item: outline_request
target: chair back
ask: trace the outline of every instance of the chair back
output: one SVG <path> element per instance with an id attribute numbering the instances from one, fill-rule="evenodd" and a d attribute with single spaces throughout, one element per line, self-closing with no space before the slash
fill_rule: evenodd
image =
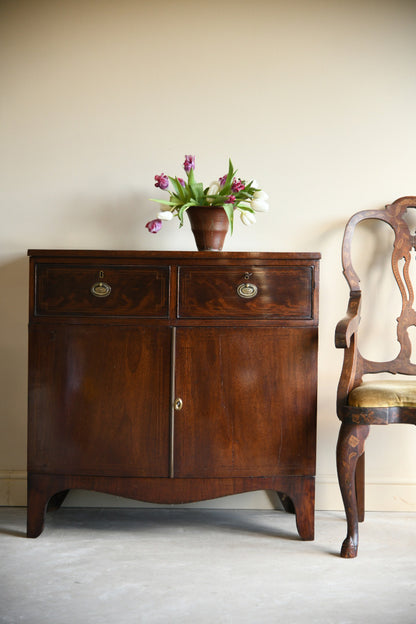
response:
<path id="1" fill-rule="evenodd" d="M 350 301 L 360 301 L 361 290 L 359 278 L 352 264 L 351 255 L 351 248 L 354 231 L 359 222 L 370 219 L 377 219 L 388 224 L 394 232 L 394 243 L 392 253 L 391 264 L 395 279 L 401 294 L 401 311 L 397 321 L 397 337 L 400 347 L 398 355 L 390 361 L 379 362 L 367 359 L 362 356 L 356 344 L 352 345 L 354 348 L 355 370 L 359 373 L 359 377 L 367 373 L 376 373 L 387 372 L 395 374 L 416 375 L 416 364 L 411 362 L 412 346 L 408 330 L 412 326 L 416 326 L 416 311 L 413 306 L 415 296 L 410 273 L 413 249 L 416 248 L 416 234 L 412 232 L 405 217 L 408 208 L 416 208 L 416 196 L 407 196 L 399 199 L 380 210 L 367 210 L 359 212 L 352 216 L 346 227 L 342 247 L 342 257 L 343 271 L 350 288 Z"/>

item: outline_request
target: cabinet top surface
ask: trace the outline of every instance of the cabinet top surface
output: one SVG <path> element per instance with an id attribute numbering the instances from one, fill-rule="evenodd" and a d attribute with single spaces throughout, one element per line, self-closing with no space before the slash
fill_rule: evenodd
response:
<path id="1" fill-rule="evenodd" d="M 250 259 L 279 260 L 293 260 L 297 259 L 310 260 L 318 260 L 322 257 L 320 253 L 312 252 L 253 252 L 233 251 L 229 252 L 201 251 L 150 251 L 146 250 L 142 251 L 138 250 L 131 251 L 125 250 L 88 250 L 52 249 L 29 249 L 27 253 L 30 257 L 93 258 L 98 258 L 141 259 L 157 259 L 174 260 L 178 259 L 189 260 L 206 259 L 213 260 L 234 260 L 239 258 Z"/>

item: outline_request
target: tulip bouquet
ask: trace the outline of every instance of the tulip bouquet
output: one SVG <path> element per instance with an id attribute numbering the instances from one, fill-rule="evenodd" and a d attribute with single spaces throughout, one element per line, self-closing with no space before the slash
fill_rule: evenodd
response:
<path id="1" fill-rule="evenodd" d="M 187 180 L 177 177 L 170 177 L 163 173 L 155 176 L 155 186 L 169 193 L 169 200 L 152 199 L 162 205 L 161 209 L 156 218 L 145 224 L 150 233 L 156 233 L 161 229 L 163 221 L 169 221 L 176 216 L 179 220 L 179 228 L 183 226 L 184 215 L 187 209 L 192 206 L 222 206 L 228 218 L 231 235 L 233 231 L 234 210 L 239 210 L 241 221 L 246 225 L 250 225 L 256 222 L 255 212 L 265 212 L 269 210 L 268 195 L 257 187 L 255 180 L 247 181 L 236 178 L 236 172 L 230 159 L 227 174 L 215 181 L 205 188 L 202 183 L 195 181 L 194 171 L 195 167 L 195 156 L 186 155 L 183 166 L 187 176 Z"/>

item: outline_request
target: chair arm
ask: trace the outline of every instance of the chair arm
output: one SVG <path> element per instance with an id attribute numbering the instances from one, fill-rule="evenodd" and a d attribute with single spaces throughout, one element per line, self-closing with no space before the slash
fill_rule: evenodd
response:
<path id="1" fill-rule="evenodd" d="M 336 348 L 349 348 L 351 343 L 351 337 L 357 332 L 360 321 L 361 291 L 351 291 L 346 316 L 337 324 L 335 332 L 335 344 Z"/>

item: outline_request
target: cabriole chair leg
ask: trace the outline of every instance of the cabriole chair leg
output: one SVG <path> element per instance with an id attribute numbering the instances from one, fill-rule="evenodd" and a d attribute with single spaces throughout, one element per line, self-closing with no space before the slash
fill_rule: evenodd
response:
<path id="1" fill-rule="evenodd" d="M 357 503 L 356 478 L 356 471 L 357 463 L 364 451 L 364 444 L 369 432 L 369 426 L 346 423 L 342 423 L 339 434 L 337 448 L 337 464 L 338 478 L 346 515 L 348 528 L 347 535 L 342 545 L 341 552 L 341 557 L 346 558 L 352 558 L 356 557 L 358 548 L 358 533 L 359 507 Z M 362 509 L 359 514 L 362 515 Z"/>

